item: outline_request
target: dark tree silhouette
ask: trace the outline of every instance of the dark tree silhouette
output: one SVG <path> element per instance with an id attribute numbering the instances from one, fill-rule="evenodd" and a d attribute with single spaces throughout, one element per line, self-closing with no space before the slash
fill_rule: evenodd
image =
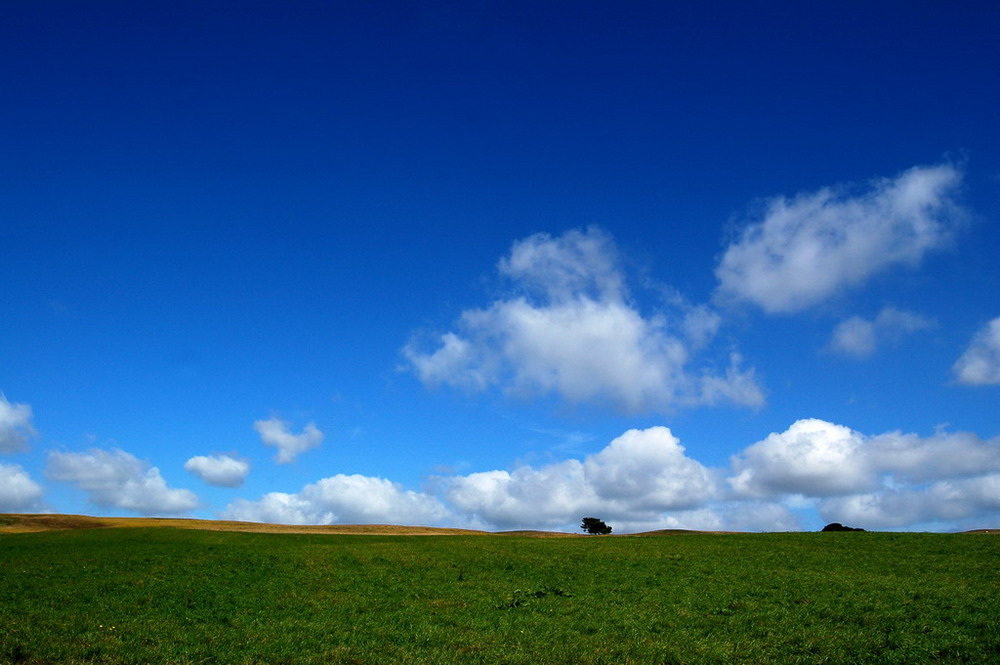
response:
<path id="1" fill-rule="evenodd" d="M 864 528 L 858 528 L 846 526 L 836 522 L 827 525 L 821 530 L 825 532 L 840 531 L 864 531 Z"/>
<path id="2" fill-rule="evenodd" d="M 585 517 L 582 521 L 581 528 L 589 534 L 594 535 L 604 535 L 612 533 L 612 527 L 608 526 L 605 522 L 597 518 L 591 517 Z"/>

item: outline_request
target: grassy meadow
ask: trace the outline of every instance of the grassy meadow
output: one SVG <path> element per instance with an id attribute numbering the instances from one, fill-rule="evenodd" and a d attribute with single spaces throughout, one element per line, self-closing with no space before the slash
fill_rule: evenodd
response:
<path id="1" fill-rule="evenodd" d="M 532 663 L 680 664 L 729 663 L 1000 663 L 1000 537 L 971 534 L 807 533 L 791 534 L 689 534 L 547 538 L 518 535 L 361 535 L 216 531 L 153 526 L 0 533 L 0 663 Z"/>

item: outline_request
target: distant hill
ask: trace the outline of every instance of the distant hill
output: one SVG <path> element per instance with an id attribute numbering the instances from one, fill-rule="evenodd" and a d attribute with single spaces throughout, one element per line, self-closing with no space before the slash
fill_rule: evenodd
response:
<path id="1" fill-rule="evenodd" d="M 201 530 L 247 532 L 316 534 L 391 535 L 489 535 L 486 531 L 417 526 L 379 525 L 284 525 L 234 521 L 166 518 L 97 517 L 77 515 L 49 514 L 2 514 L 0 518 L 0 533 L 8 533 L 105 528 L 132 528 L 155 527 Z"/>
<path id="2" fill-rule="evenodd" d="M 0 514 L 0 534 L 64 530 L 112 528 L 139 528 L 158 527 L 198 530 L 265 533 L 412 536 L 419 535 L 490 535 L 546 538 L 581 537 L 592 537 L 578 533 L 526 530 L 492 532 L 481 530 L 418 526 L 380 525 L 289 525 L 232 521 L 176 518 L 116 517 L 99 517 L 59 514 Z M 652 531 L 628 534 L 618 534 L 596 537 L 609 538 L 643 536 L 662 536 L 696 534 L 730 534 L 742 532 L 716 531 L 705 531 L 682 529 L 662 529 Z M 1000 529 L 984 528 L 962 532 L 972 534 L 1000 534 Z"/>
<path id="3" fill-rule="evenodd" d="M 579 534 L 541 531 L 521 531 L 491 532 L 480 530 L 418 526 L 380 525 L 289 525 L 232 521 L 176 518 L 104 517 L 58 514 L 0 514 L 0 533 L 18 533 L 63 530 L 112 528 L 141 528 L 156 527 L 199 530 L 265 533 L 413 536 L 441 535 L 501 535 L 539 537 L 583 537 Z"/>

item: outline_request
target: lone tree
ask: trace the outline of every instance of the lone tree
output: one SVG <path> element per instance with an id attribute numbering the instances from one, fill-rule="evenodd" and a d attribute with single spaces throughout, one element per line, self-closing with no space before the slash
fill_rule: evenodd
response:
<path id="1" fill-rule="evenodd" d="M 821 531 L 825 532 L 844 531 L 864 531 L 864 528 L 858 528 L 846 526 L 836 522 L 825 525 Z"/>
<path id="2" fill-rule="evenodd" d="M 612 533 L 612 527 L 608 526 L 605 522 L 597 518 L 591 517 L 585 517 L 582 521 L 581 528 L 589 534 L 594 535 L 606 535 Z"/>

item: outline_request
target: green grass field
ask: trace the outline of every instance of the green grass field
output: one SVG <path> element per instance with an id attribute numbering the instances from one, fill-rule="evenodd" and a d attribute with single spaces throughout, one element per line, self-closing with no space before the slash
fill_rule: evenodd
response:
<path id="1" fill-rule="evenodd" d="M 162 528 L 104 528 L 0 535 L 0 663 L 694 663 L 1000 663 L 1000 538 L 987 535 L 837 533 L 561 538 L 499 536 L 388 536 L 234 533 Z"/>

